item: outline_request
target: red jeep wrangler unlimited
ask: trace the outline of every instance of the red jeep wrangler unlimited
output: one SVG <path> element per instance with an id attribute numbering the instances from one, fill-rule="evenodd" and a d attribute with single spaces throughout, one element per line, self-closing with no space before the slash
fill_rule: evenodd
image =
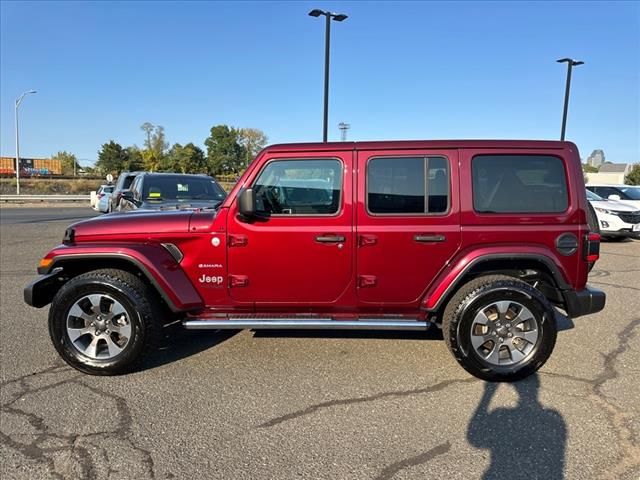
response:
<path id="1" fill-rule="evenodd" d="M 67 228 L 62 244 L 49 252 L 39 263 L 40 277 L 25 288 L 25 302 L 39 308 L 51 303 L 48 328 L 55 348 L 69 365 L 89 374 L 112 374 L 126 371 L 159 341 L 164 324 L 180 319 L 186 329 L 301 328 L 423 330 L 434 324 L 441 326 L 446 344 L 458 362 L 473 375 L 488 380 L 515 380 L 533 373 L 548 359 L 556 340 L 556 306 L 573 318 L 604 309 L 605 293 L 586 285 L 588 270 L 599 255 L 599 235 L 590 231 L 584 183 L 577 146 L 566 141 L 391 141 L 377 142 L 272 145 L 260 153 L 219 208 L 175 212 L 113 214 L 77 223 Z"/>

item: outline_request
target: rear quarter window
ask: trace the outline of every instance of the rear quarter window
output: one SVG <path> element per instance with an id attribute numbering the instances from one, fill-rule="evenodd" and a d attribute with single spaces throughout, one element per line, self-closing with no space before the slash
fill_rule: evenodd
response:
<path id="1" fill-rule="evenodd" d="M 478 213 L 558 213 L 566 211 L 568 207 L 568 196 L 566 176 L 563 161 L 558 157 L 543 155 L 477 155 L 472 160 L 473 205 Z"/>

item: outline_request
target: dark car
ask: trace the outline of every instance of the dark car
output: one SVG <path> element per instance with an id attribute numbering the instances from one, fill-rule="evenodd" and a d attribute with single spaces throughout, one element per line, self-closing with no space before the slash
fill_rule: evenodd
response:
<path id="1" fill-rule="evenodd" d="M 108 210 L 107 214 L 113 212 L 119 209 L 119 204 L 122 197 L 122 192 L 130 188 L 136 176 L 143 172 L 138 171 L 136 172 L 122 172 L 119 176 L 116 182 L 115 187 L 109 199 Z"/>
<path id="2" fill-rule="evenodd" d="M 203 175 L 164 173 L 142 173 L 135 178 L 129 190 L 124 191 L 120 203 L 119 210 L 123 211 L 139 209 L 150 210 L 164 210 L 190 208 L 216 208 L 226 197 L 226 192 L 212 177 Z"/>

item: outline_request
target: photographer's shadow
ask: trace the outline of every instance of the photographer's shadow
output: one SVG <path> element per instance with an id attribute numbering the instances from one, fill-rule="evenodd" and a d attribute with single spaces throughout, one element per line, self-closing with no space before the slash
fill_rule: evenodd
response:
<path id="1" fill-rule="evenodd" d="M 536 374 L 527 379 L 510 384 L 518 392 L 518 403 L 516 407 L 499 407 L 489 412 L 490 402 L 500 384 L 486 382 L 482 398 L 468 426 L 467 438 L 471 445 L 477 448 L 490 450 L 491 463 L 482 478 L 487 480 L 504 478 L 515 479 L 542 479 L 547 480 L 562 479 L 564 470 L 567 429 L 565 422 L 558 411 L 543 406 L 538 399 L 540 380 Z"/>

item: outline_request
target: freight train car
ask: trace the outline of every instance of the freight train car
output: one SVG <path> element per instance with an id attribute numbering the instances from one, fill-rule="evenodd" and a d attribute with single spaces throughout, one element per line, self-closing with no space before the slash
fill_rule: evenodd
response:
<path id="1" fill-rule="evenodd" d="M 62 165 L 60 159 L 46 159 L 20 158 L 20 172 L 21 176 L 41 176 L 62 175 Z M 0 157 L 0 175 L 5 176 L 11 176 L 15 175 L 15 158 L 9 157 Z"/>

